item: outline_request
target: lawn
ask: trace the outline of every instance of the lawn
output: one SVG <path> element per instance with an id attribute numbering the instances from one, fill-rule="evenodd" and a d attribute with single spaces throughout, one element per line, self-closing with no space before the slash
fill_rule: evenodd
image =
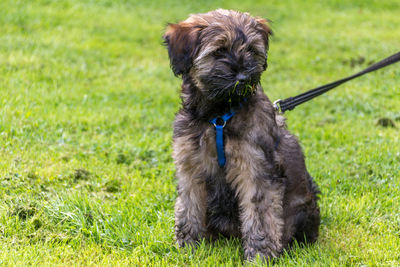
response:
<path id="1" fill-rule="evenodd" d="M 172 74 L 161 36 L 167 22 L 177 22 L 186 18 L 189 13 L 205 12 L 220 7 L 244 11 L 271 19 L 274 33 L 270 46 L 269 67 L 262 77 L 264 90 L 272 100 L 292 96 L 314 87 L 357 72 L 371 63 L 398 52 L 400 45 L 400 2 L 396 0 L 312 1 L 227 1 L 213 0 L 207 1 L 53 0 L 1 0 L 0 5 L 0 248 L 0 265 L 25 265 L 190 266 L 235 266 L 245 264 L 239 239 L 222 239 L 214 244 L 203 242 L 196 251 L 179 249 L 175 243 L 173 230 L 175 190 L 174 166 L 171 157 L 172 120 L 180 104 L 179 95 L 180 81 Z M 400 64 L 394 65 L 350 82 L 286 114 L 289 128 L 301 140 L 308 168 L 321 188 L 320 204 L 322 219 L 319 242 L 309 247 L 296 247 L 275 261 L 277 266 L 398 266 L 400 261 Z M 393 123 L 386 127 L 378 123 L 381 118 Z"/>

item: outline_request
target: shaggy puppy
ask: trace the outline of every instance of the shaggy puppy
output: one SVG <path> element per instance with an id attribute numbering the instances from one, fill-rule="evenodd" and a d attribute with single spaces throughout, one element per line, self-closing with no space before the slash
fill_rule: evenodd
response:
<path id="1" fill-rule="evenodd" d="M 265 19 L 251 17 L 248 13 L 219 9 L 208 13 L 192 15 L 184 21 L 177 24 L 169 24 L 164 37 L 174 74 L 182 76 L 182 107 L 177 114 L 174 123 L 173 154 L 178 182 L 178 196 L 175 207 L 175 229 L 177 242 L 181 246 L 195 243 L 201 238 L 212 238 L 221 235 L 242 238 L 245 257 L 251 259 L 258 254 L 266 258 L 278 256 L 293 240 L 313 242 L 317 239 L 320 220 L 317 196 L 318 190 L 306 168 L 303 154 L 296 138 L 285 129 L 283 118 L 276 114 L 272 104 L 263 91 L 260 84 L 260 76 L 267 66 L 268 40 L 271 32 Z"/>

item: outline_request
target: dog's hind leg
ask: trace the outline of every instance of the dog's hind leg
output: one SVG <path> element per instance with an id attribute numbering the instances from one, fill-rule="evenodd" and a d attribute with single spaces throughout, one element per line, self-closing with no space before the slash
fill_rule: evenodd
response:
<path id="1" fill-rule="evenodd" d="M 291 189 L 287 190 L 286 194 L 286 198 L 284 206 L 285 214 L 285 231 L 284 240 L 285 248 L 290 248 L 290 247 L 295 239 L 299 243 L 312 243 L 316 241 L 318 236 L 318 230 L 320 223 L 320 212 L 317 203 L 319 190 L 312 180 L 311 176 L 306 172 L 302 183 L 291 184 Z"/>
<path id="2" fill-rule="evenodd" d="M 302 207 L 300 211 L 295 215 L 294 224 L 296 229 L 292 241 L 295 239 L 300 243 L 312 243 L 316 241 L 318 236 L 320 221 L 320 211 L 317 202 L 319 190 L 315 184 L 312 180 L 311 176 L 309 176 L 309 190 L 307 201 Z"/>

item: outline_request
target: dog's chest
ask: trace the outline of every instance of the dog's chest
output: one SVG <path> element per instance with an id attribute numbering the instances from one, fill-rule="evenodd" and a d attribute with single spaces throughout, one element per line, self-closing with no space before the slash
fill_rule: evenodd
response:
<path id="1" fill-rule="evenodd" d="M 188 173 L 190 177 L 206 179 L 204 177 L 215 175 L 220 169 L 218 165 L 214 130 L 211 124 L 201 129 L 194 129 L 188 134 L 175 137 L 173 144 L 173 156 L 178 172 L 182 171 Z"/>
<path id="2" fill-rule="evenodd" d="M 212 125 L 204 131 L 199 141 L 198 146 L 198 150 L 202 156 L 202 162 L 212 165 L 212 170 L 216 170 L 220 171 L 223 167 L 219 167 L 218 162 L 218 153 L 220 154 L 220 156 L 222 151 L 226 158 L 226 163 L 224 167 L 229 166 L 229 159 L 226 155 L 232 156 L 237 153 L 240 153 L 240 147 L 232 144 L 237 142 L 232 142 L 233 139 L 239 139 L 235 135 L 236 133 L 231 130 L 224 129 L 222 135 L 223 142 L 217 149 L 217 134 L 215 129 Z M 246 142 L 243 139 L 241 142 L 242 143 Z M 221 150 L 220 151 L 217 153 L 217 150 Z"/>
<path id="3" fill-rule="evenodd" d="M 224 129 L 223 134 L 223 149 L 226 159 L 226 164 L 224 168 L 219 167 L 218 162 L 218 158 L 216 144 L 216 130 L 212 124 L 204 124 L 200 127 L 189 132 L 191 134 L 179 135 L 174 138 L 173 149 L 173 155 L 178 172 L 181 168 L 187 172 L 191 173 L 191 176 L 196 178 L 212 176 L 223 173 L 225 177 L 227 173 L 231 173 L 230 170 L 235 170 L 235 173 L 240 172 L 246 172 L 250 166 L 252 161 L 262 161 L 265 156 L 261 147 L 253 140 L 258 139 L 254 136 L 259 130 L 252 127 L 236 127 L 238 118 L 233 118 Z M 226 181 L 230 183 L 232 178 L 227 177 Z"/>

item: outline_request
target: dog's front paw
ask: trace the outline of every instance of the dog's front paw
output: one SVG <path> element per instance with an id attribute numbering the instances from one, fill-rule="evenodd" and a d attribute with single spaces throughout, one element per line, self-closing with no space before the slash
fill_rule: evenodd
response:
<path id="1" fill-rule="evenodd" d="M 200 238 L 204 237 L 203 230 L 201 227 L 192 226 L 187 224 L 177 224 L 179 225 L 175 225 L 175 230 L 176 240 L 180 248 L 181 247 L 185 247 L 187 246 L 196 247 Z"/>
<path id="2" fill-rule="evenodd" d="M 254 259 L 259 255 L 265 263 L 276 257 L 280 255 L 281 251 L 280 246 L 278 246 L 274 244 L 266 238 L 259 238 L 261 239 L 251 240 L 247 240 L 244 245 L 244 255 L 247 260 L 252 260 Z"/>

